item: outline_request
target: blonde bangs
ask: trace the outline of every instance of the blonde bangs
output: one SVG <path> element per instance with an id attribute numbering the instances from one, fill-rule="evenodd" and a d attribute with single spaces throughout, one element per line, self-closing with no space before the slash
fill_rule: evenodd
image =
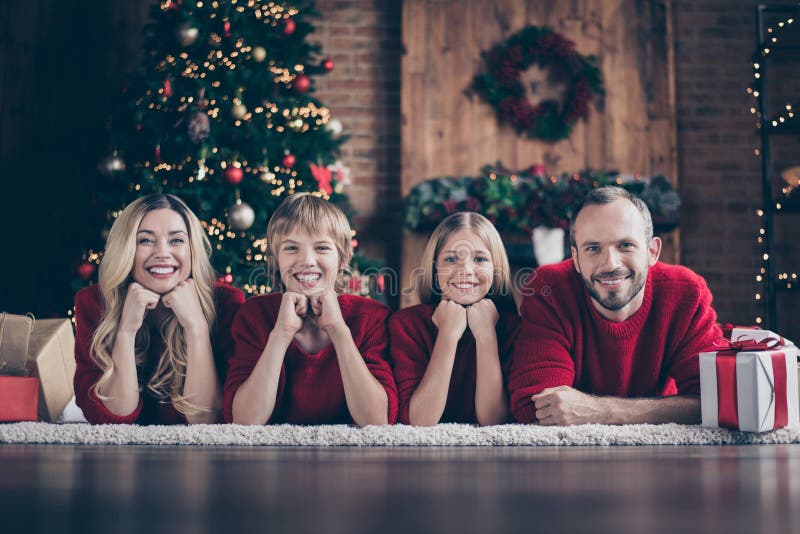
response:
<path id="1" fill-rule="evenodd" d="M 511 278 L 509 261 L 501 237 L 492 223 L 482 215 L 474 212 L 458 212 L 450 215 L 441 222 L 432 233 L 424 250 L 417 272 L 417 293 L 422 303 L 429 304 L 438 303 L 441 291 L 436 281 L 436 271 L 435 266 L 436 260 L 442 248 L 451 235 L 461 230 L 469 230 L 476 234 L 483 242 L 489 251 L 494 268 L 492 287 L 489 296 L 505 297 L 510 295 Z"/>
<path id="2" fill-rule="evenodd" d="M 282 286 L 277 262 L 278 244 L 283 237 L 298 229 L 310 235 L 328 235 L 334 243 L 342 266 L 345 272 L 353 255 L 352 238 L 352 230 L 344 213 L 332 203 L 311 193 L 296 193 L 282 202 L 270 218 L 267 229 L 268 256 L 267 260 L 268 270 L 273 282 Z M 345 288 L 344 276 L 338 276 L 336 283 L 336 293 L 342 293 Z"/>

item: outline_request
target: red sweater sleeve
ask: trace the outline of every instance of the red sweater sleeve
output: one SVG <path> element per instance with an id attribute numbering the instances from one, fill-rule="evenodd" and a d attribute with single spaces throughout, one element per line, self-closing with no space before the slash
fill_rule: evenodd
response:
<path id="1" fill-rule="evenodd" d="M 700 395 L 699 370 L 699 353 L 710 349 L 714 342 L 722 338 L 722 331 L 718 325 L 716 313 L 712 307 L 712 296 L 703 278 L 699 276 L 693 275 L 696 284 L 687 295 L 696 295 L 693 311 L 689 306 L 680 306 L 677 313 L 684 313 L 687 321 L 686 326 L 679 338 L 677 348 L 666 362 L 667 368 L 667 374 L 675 380 L 679 395 Z"/>
<path id="2" fill-rule="evenodd" d="M 353 332 L 354 339 L 361 339 L 358 348 L 370 372 L 382 384 L 387 396 L 387 412 L 388 424 L 393 424 L 397 421 L 398 411 L 398 393 L 392 368 L 390 363 L 388 323 L 390 312 L 389 308 L 372 301 L 367 301 L 370 308 L 365 316 L 367 320 L 363 323 L 363 331 L 359 333 Z"/>
<path id="3" fill-rule="evenodd" d="M 240 386 L 249 377 L 262 354 L 274 324 L 274 317 L 270 316 L 267 309 L 271 295 L 252 297 L 241 306 L 233 321 L 231 328 L 231 336 L 234 348 L 232 356 L 228 361 L 227 377 L 225 381 L 223 396 L 223 417 L 226 422 L 233 422 L 232 411 L 233 399 Z M 282 367 L 277 395 L 277 399 L 281 398 L 285 372 Z"/>
<path id="4" fill-rule="evenodd" d="M 559 291 L 537 271 L 525 288 L 525 296 L 522 304 L 519 330 L 514 346 L 513 357 L 509 374 L 509 384 L 510 408 L 513 416 L 519 423 L 532 423 L 536 421 L 535 410 L 531 397 L 547 388 L 564 385 L 572 386 L 575 380 L 575 367 L 570 351 L 572 335 L 570 329 L 574 326 L 562 314 L 560 308 L 554 304 Z M 560 295 L 559 301 L 572 299 L 572 295 Z"/>
<path id="5" fill-rule="evenodd" d="M 219 379 L 223 385 L 226 379 L 228 363 L 234 352 L 234 344 L 232 334 L 232 325 L 237 312 L 245 301 L 244 295 L 240 289 L 222 284 L 215 286 L 216 300 L 216 318 L 213 331 L 212 345 L 214 352 L 214 359 Z"/>
<path id="6" fill-rule="evenodd" d="M 130 414 L 126 416 L 118 416 L 108 410 L 94 392 L 94 387 L 102 375 L 102 371 L 94 360 L 91 354 L 91 343 L 102 316 L 104 306 L 102 296 L 97 286 L 91 286 L 76 293 L 75 304 L 76 332 L 75 345 L 76 370 L 74 377 L 74 387 L 77 405 L 81 408 L 86 419 L 93 424 L 131 424 L 137 422 L 142 409 L 142 403 L 141 396 L 137 408 Z"/>
<path id="7" fill-rule="evenodd" d="M 398 311 L 389 319 L 389 334 L 391 346 L 391 353 L 398 390 L 399 410 L 398 421 L 403 424 L 409 424 L 409 406 L 411 397 L 422 379 L 429 363 L 434 340 L 429 324 L 431 311 L 426 305 L 418 305 Z"/>

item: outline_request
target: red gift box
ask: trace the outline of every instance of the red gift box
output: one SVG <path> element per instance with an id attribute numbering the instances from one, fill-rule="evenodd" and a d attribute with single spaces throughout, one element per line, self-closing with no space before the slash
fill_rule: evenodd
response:
<path id="1" fill-rule="evenodd" d="M 732 341 L 727 340 L 715 343 L 720 350 L 713 352 L 702 352 L 699 356 L 702 422 L 703 426 L 723 427 L 743 431 L 762 432 L 799 424 L 797 361 L 800 352 L 793 343 L 770 331 L 734 328 L 731 335 Z"/>
<path id="2" fill-rule="evenodd" d="M 39 393 L 39 379 L 35 377 L 0 376 L 0 421 L 4 422 L 27 421 L 37 421 L 37 417 Z"/>

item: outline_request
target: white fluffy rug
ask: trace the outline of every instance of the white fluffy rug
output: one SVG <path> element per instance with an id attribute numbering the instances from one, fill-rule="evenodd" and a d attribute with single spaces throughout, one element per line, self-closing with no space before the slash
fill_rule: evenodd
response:
<path id="1" fill-rule="evenodd" d="M 376 446 L 380 447 L 417 446 L 447 447 L 452 446 L 600 446 L 679 445 L 766 444 L 800 443 L 800 428 L 791 428 L 760 434 L 744 433 L 715 428 L 679 424 L 614 426 L 590 425 L 567 427 L 546 427 L 527 425 L 507 425 L 480 427 L 458 424 L 441 424 L 431 428 L 421 428 L 402 425 L 388 426 L 371 426 L 361 429 L 345 425 L 305 426 L 283 425 L 265 426 L 217 425 L 161 426 L 59 424 L 25 422 L 0 425 L 0 443 L 103 444 L 134 445 L 333 446 Z"/>

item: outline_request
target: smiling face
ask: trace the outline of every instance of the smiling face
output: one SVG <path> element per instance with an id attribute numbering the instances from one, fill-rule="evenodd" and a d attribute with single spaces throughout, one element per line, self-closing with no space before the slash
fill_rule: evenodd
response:
<path id="1" fill-rule="evenodd" d="M 442 300 L 451 300 L 462 305 L 470 305 L 484 298 L 492 288 L 494 267 L 489 250 L 483 240 L 470 229 L 461 229 L 451 234 L 444 243 L 436 258 L 436 281 L 441 292 Z"/>
<path id="2" fill-rule="evenodd" d="M 287 291 L 295 292 L 307 295 L 313 295 L 335 290 L 335 284 L 339 271 L 342 266 L 338 252 L 332 237 L 325 235 L 310 235 L 302 229 L 296 228 L 287 234 L 279 237 L 276 257 L 279 272 Z"/>
<path id="3" fill-rule="evenodd" d="M 184 219 L 179 213 L 171 209 L 157 209 L 147 213 L 139 225 L 136 237 L 136 249 L 132 274 L 133 279 L 147 289 L 159 294 L 166 294 L 176 287 L 178 283 L 187 279 L 191 274 L 192 262 L 189 235 Z"/>
<path id="4" fill-rule="evenodd" d="M 660 253 L 661 243 L 658 237 L 647 239 L 643 217 L 632 203 L 625 199 L 617 199 L 610 203 L 586 206 L 579 213 L 574 226 L 576 244 L 571 248 L 575 268 L 581 276 L 596 309 L 606 318 L 613 321 L 623 321 L 635 313 L 643 302 L 645 285 L 649 268 L 657 261 Z"/>

